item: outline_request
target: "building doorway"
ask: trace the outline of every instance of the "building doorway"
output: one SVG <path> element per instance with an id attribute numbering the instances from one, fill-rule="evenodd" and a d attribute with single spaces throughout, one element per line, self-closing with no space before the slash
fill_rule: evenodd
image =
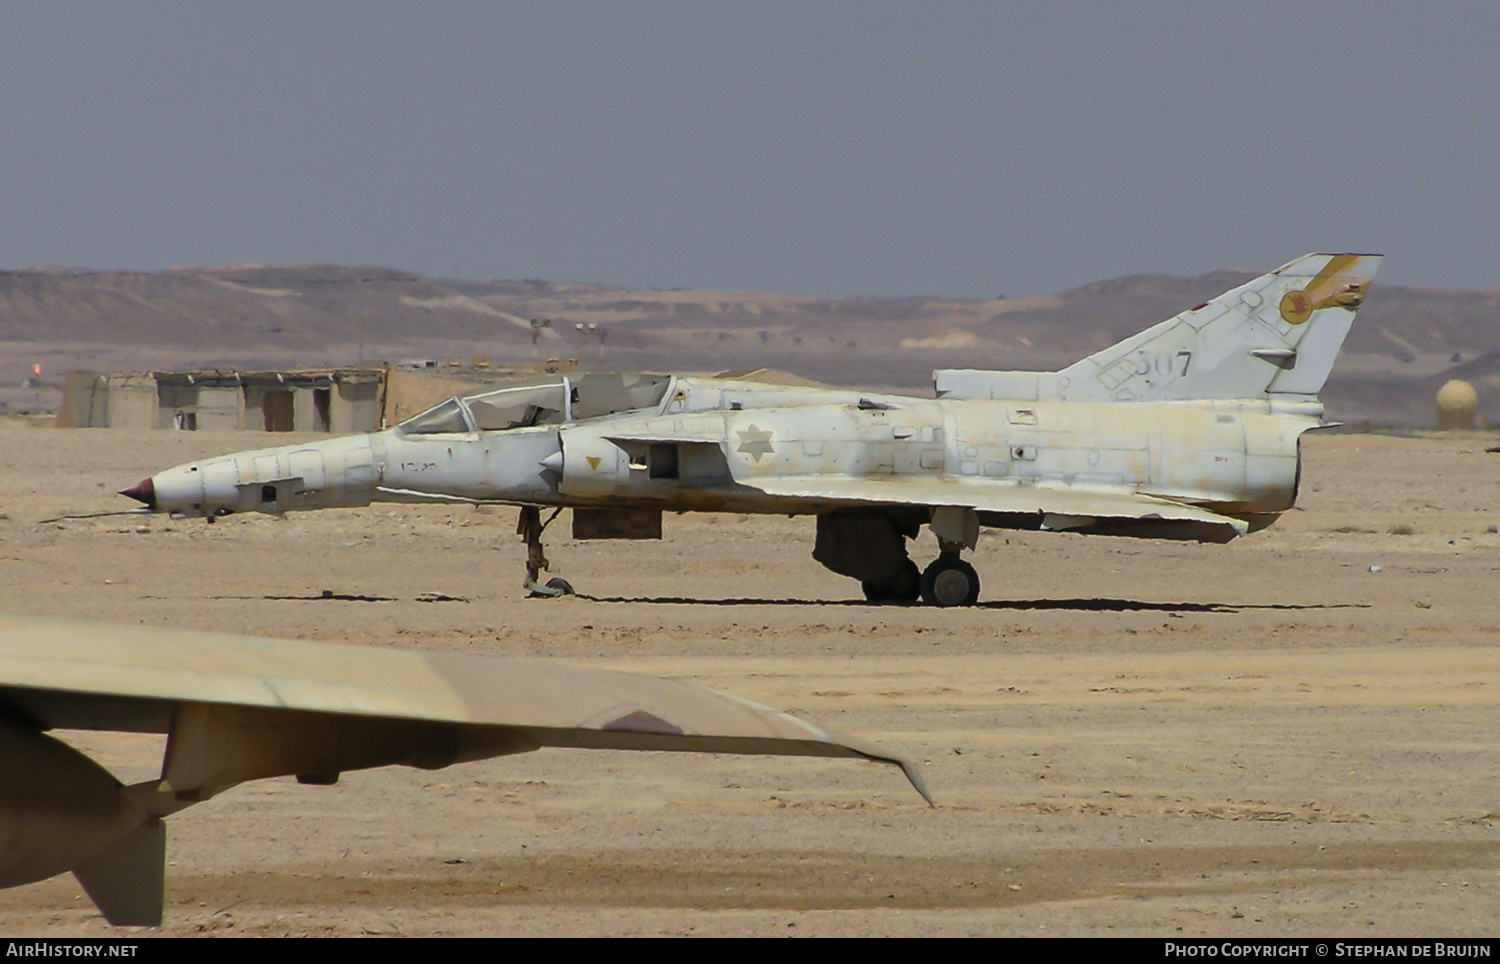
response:
<path id="1" fill-rule="evenodd" d="M 265 391 L 262 400 L 262 407 L 265 432 L 292 432 L 294 428 L 294 412 L 293 391 Z"/>
<path id="2" fill-rule="evenodd" d="M 313 393 L 314 409 L 314 421 L 313 430 L 321 432 L 331 432 L 330 412 L 331 398 L 331 388 L 315 388 Z"/>

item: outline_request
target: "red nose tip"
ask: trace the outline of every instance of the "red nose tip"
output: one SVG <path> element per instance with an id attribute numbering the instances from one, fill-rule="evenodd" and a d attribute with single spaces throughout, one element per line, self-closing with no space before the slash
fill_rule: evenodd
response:
<path id="1" fill-rule="evenodd" d="M 156 499 L 152 478 L 146 478 L 134 486 L 120 491 L 118 494 L 131 498 L 151 508 L 156 508 Z"/>

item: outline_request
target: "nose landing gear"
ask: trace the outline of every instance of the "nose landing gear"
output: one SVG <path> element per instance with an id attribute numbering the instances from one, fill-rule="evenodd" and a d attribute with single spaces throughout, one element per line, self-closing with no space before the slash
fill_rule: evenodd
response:
<path id="1" fill-rule="evenodd" d="M 523 585 L 531 598 L 547 598 L 574 594 L 574 589 L 567 581 L 559 577 L 553 577 L 544 584 L 538 582 L 541 572 L 550 568 L 545 556 L 541 536 L 545 529 L 562 512 L 561 508 L 556 509 L 545 522 L 541 521 L 539 508 L 534 506 L 521 507 L 517 527 L 517 534 L 522 536 L 527 546 L 526 576 Z"/>

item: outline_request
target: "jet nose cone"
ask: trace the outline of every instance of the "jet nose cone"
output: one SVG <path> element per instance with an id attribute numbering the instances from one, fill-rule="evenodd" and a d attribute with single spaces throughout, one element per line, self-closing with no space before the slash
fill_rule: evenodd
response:
<path id="1" fill-rule="evenodd" d="M 146 478 L 132 487 L 120 490 L 118 494 L 131 498 L 153 509 L 157 507 L 156 495 L 152 478 Z"/>

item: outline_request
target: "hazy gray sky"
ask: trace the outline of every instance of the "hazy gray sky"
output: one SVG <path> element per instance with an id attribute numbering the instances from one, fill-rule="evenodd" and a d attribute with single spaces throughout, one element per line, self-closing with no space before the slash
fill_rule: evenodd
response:
<path id="1" fill-rule="evenodd" d="M 395 266 L 431 274 L 850 295 L 1047 293 L 1134 271 L 1191 274 L 1226 266 L 1270 268 L 1310 250 L 1384 251 L 1382 281 L 1474 287 L 1499 285 L 1500 3 L 589 3 L 7 3 L 0 10 L 0 268 L 42 264 L 154 269 L 171 265 L 308 261 Z"/>

